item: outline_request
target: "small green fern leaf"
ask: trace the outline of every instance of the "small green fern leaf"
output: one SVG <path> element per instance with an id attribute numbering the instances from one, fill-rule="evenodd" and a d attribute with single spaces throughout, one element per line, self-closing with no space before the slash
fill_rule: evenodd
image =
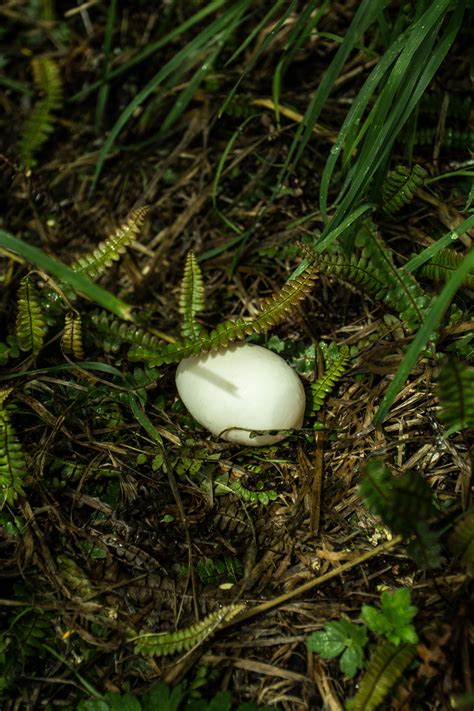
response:
<path id="1" fill-rule="evenodd" d="M 474 367 L 466 365 L 452 358 L 446 362 L 441 371 L 438 378 L 437 392 L 441 407 L 440 418 L 448 428 L 446 436 L 474 426 Z"/>
<path id="2" fill-rule="evenodd" d="M 0 510 L 6 504 L 12 505 L 18 497 L 24 495 L 23 484 L 27 473 L 25 459 L 21 444 L 17 439 L 6 408 L 4 402 L 10 393 L 12 388 L 5 388 L 0 390 Z"/>
<path id="3" fill-rule="evenodd" d="M 235 616 L 244 609 L 245 605 L 241 604 L 234 604 L 225 607 L 209 615 L 193 626 L 173 632 L 157 633 L 159 634 L 146 633 L 135 639 L 135 653 L 146 655 L 161 656 L 188 651 L 201 643 L 215 632 L 221 623 L 230 621 Z"/>
<path id="4" fill-rule="evenodd" d="M 455 556 L 459 557 L 462 564 L 466 567 L 468 574 L 472 577 L 474 574 L 474 509 L 469 509 L 457 522 L 454 529 L 449 538 L 448 542 L 451 550 Z"/>
<path id="5" fill-rule="evenodd" d="M 357 694 L 348 702 L 347 707 L 349 711 L 375 711 L 386 697 L 405 671 L 415 658 L 417 653 L 416 646 L 407 644 L 396 646 L 389 642 L 383 642 L 377 646 L 369 662 L 366 670 L 361 680 Z"/>
<path id="6" fill-rule="evenodd" d="M 401 319 L 408 328 L 415 330 L 423 320 L 424 313 L 430 305 L 431 300 L 417 282 L 411 273 L 407 272 L 401 267 L 397 268 L 394 264 L 391 253 L 377 234 L 375 225 L 367 220 L 362 226 L 356 237 L 356 245 L 369 257 L 371 265 L 378 277 L 384 284 L 384 291 L 381 296 L 386 305 L 399 313 Z"/>
<path id="7" fill-rule="evenodd" d="M 437 282 L 447 282 L 466 256 L 449 249 L 441 249 L 428 263 L 421 266 L 420 271 L 421 275 Z M 474 271 L 471 271 L 464 280 L 462 285 L 474 289 Z"/>
<path id="8" fill-rule="evenodd" d="M 82 274 L 94 280 L 98 279 L 115 261 L 119 260 L 129 244 L 137 235 L 142 225 L 149 210 L 149 206 L 144 206 L 132 212 L 122 225 L 111 235 L 94 249 L 92 253 L 85 255 L 77 260 L 72 266 L 73 270 Z"/>
<path id="9" fill-rule="evenodd" d="M 314 255 L 322 272 L 334 275 L 369 292 L 375 298 L 382 300 L 386 290 L 386 286 L 383 280 L 372 266 L 368 257 L 354 252 L 350 255 L 336 251 Z"/>
<path id="10" fill-rule="evenodd" d="M 422 186 L 427 175 L 427 171 L 416 163 L 411 170 L 403 165 L 399 165 L 393 170 L 389 171 L 385 179 L 382 189 L 383 208 L 386 213 L 391 214 L 396 212 L 411 201 L 417 188 Z"/>
<path id="11" fill-rule="evenodd" d="M 36 353 L 41 349 L 47 328 L 40 303 L 40 298 L 34 286 L 28 277 L 24 277 L 21 282 L 18 294 L 18 309 L 15 332 L 19 346 L 22 351 L 32 351 Z"/>
<path id="12" fill-rule="evenodd" d="M 316 278 L 317 266 L 312 259 L 302 273 L 287 282 L 282 289 L 263 301 L 259 313 L 251 321 L 240 318 L 223 322 L 208 334 L 202 334 L 194 340 L 187 339 L 168 344 L 158 349 L 141 346 L 131 348 L 128 355 L 131 360 L 146 360 L 150 366 L 156 366 L 168 363 L 178 362 L 184 358 L 204 352 L 216 350 L 222 347 L 227 347 L 230 343 L 244 339 L 247 335 L 264 333 L 272 327 L 280 322 L 303 300 L 313 287 Z"/>
<path id="13" fill-rule="evenodd" d="M 65 315 L 65 325 L 61 340 L 61 346 L 64 352 L 65 353 L 72 356 L 77 359 L 82 360 L 84 359 L 84 355 L 82 337 L 82 322 L 80 314 L 74 311 L 71 311 Z"/>
<path id="14" fill-rule="evenodd" d="M 407 471 L 398 476 L 394 476 L 388 466 L 382 461 L 376 458 L 370 458 L 365 465 L 364 476 L 359 487 L 359 493 L 372 514 L 379 515 L 393 533 L 402 535 L 405 540 L 409 541 L 408 552 L 421 567 L 437 568 L 441 563 L 441 550 L 439 542 L 439 532 L 431 529 L 428 521 L 438 511 L 432 490 L 421 475 L 412 471 Z"/>
<path id="15" fill-rule="evenodd" d="M 338 355 L 330 364 L 326 363 L 326 370 L 315 382 L 311 384 L 311 406 L 310 413 L 314 414 L 321 409 L 327 396 L 332 390 L 336 383 L 346 370 L 350 360 L 349 348 L 346 346 L 342 346 Z"/>
<path id="16" fill-rule="evenodd" d="M 251 489 L 246 487 L 237 479 L 229 483 L 230 488 L 244 501 L 248 503 L 267 505 L 278 498 L 278 494 L 275 490 L 263 488 L 263 482 L 259 482 L 261 488 Z"/>
<path id="17" fill-rule="evenodd" d="M 55 118 L 53 113 L 62 105 L 62 83 L 58 65 L 51 57 L 37 57 L 32 59 L 32 68 L 35 86 L 44 95 L 37 101 L 23 127 L 19 148 L 22 166 L 28 170 L 36 163 L 34 155 L 47 139 L 49 135 L 54 129 Z"/>
<path id="18" fill-rule="evenodd" d="M 196 322 L 196 315 L 204 310 L 205 306 L 204 284 L 201 271 L 193 251 L 190 251 L 186 258 L 184 273 L 181 285 L 179 305 L 179 312 L 182 317 L 181 334 L 183 338 L 196 339 L 203 331 L 202 327 Z"/>
<path id="19" fill-rule="evenodd" d="M 400 318 L 408 328 L 415 329 L 423 320 L 424 314 L 430 304 L 430 300 L 411 274 L 394 265 L 390 251 L 377 235 L 375 226 L 369 221 L 365 221 L 357 233 L 355 244 L 358 250 L 349 255 L 338 250 L 322 254 L 314 252 L 313 257 L 323 272 L 335 275 L 366 290 L 376 299 L 383 302 L 390 308 L 400 313 Z"/>
<path id="20" fill-rule="evenodd" d="M 112 317 L 104 311 L 93 313 L 90 317 L 94 328 L 100 337 L 100 343 L 106 352 L 117 352 L 124 343 L 132 344 L 136 346 L 141 346 L 152 349 L 157 349 L 160 345 L 160 339 L 139 326 L 121 321 Z"/>

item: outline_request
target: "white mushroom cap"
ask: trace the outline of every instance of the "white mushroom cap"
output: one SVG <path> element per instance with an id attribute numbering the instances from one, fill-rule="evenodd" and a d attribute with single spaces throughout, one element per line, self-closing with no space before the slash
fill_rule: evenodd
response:
<path id="1" fill-rule="evenodd" d="M 251 438 L 250 433 L 256 430 L 286 430 L 302 426 L 305 408 L 305 394 L 301 381 L 296 373 L 280 356 L 265 348 L 250 344 L 238 344 L 217 351 L 187 358 L 179 364 L 176 374 L 176 383 L 179 395 L 191 415 L 203 426 L 213 433 L 228 441 L 249 446 L 260 446 L 275 443 L 285 438 L 286 432 L 271 435 L 264 434 Z"/>

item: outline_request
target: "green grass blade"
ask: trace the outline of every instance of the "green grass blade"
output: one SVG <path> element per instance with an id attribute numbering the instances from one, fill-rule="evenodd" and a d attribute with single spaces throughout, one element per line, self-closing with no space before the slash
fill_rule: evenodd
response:
<path id="1" fill-rule="evenodd" d="M 432 258 L 442 249 L 447 247 L 469 230 L 474 227 L 474 216 L 471 216 L 455 228 L 444 235 L 434 243 L 412 258 L 404 267 L 404 271 L 411 272 L 415 271 Z"/>
<path id="2" fill-rule="evenodd" d="M 406 381 L 420 354 L 426 346 L 432 335 L 439 325 L 457 291 L 466 277 L 474 266 L 474 250 L 471 250 L 466 256 L 434 301 L 432 306 L 424 322 L 418 331 L 392 381 L 373 420 L 374 425 L 380 425 L 386 416 L 398 393 Z"/>
<path id="3" fill-rule="evenodd" d="M 215 20 L 169 60 L 133 99 L 122 112 L 112 128 L 99 153 L 94 175 L 90 189 L 90 194 L 93 193 L 105 162 L 119 134 L 131 118 L 139 106 L 162 84 L 164 80 L 174 73 L 174 84 L 183 75 L 185 71 L 200 60 L 209 42 L 213 43 L 220 34 L 233 22 L 235 26 L 249 4 L 250 0 L 239 0 L 227 13 Z"/>
<path id="4" fill-rule="evenodd" d="M 50 257 L 40 249 L 26 243 L 0 228 L 0 246 L 20 256 L 60 281 L 67 283 L 75 290 L 83 294 L 96 303 L 123 319 L 132 320 L 131 311 L 132 307 L 123 301 L 79 274 L 59 261 Z"/>
<path id="5" fill-rule="evenodd" d="M 328 248 L 337 238 L 347 230 L 354 225 L 354 223 L 366 213 L 375 209 L 376 205 L 373 203 L 365 203 L 356 209 L 336 227 L 329 232 L 326 236 L 321 235 L 314 245 L 315 250 L 318 252 L 322 252 Z"/>
<path id="6" fill-rule="evenodd" d="M 288 172 L 289 166 L 297 164 L 302 155 L 311 136 L 322 109 L 349 55 L 363 34 L 376 18 L 378 14 L 388 4 L 388 0 L 362 0 L 351 24 L 337 52 L 312 99 L 305 113 L 304 121 L 299 125 L 289 150 L 288 156 L 283 169 L 283 173 L 279 182 L 283 182 Z"/>
<path id="7" fill-rule="evenodd" d="M 358 125 L 365 110 L 378 85 L 382 82 L 390 67 L 396 60 L 406 41 L 407 33 L 403 33 L 393 44 L 377 64 L 356 97 L 350 110 L 339 132 L 337 140 L 332 149 L 324 167 L 320 190 L 320 207 L 323 220 L 327 220 L 327 202 L 330 184 L 336 163 L 344 147 L 348 137 Z"/>
<path id="8" fill-rule="evenodd" d="M 242 232 L 239 227 L 227 218 L 219 209 L 217 203 L 217 197 L 219 184 L 224 168 L 225 163 L 231 151 L 236 140 L 242 136 L 244 130 L 249 123 L 261 115 L 256 113 L 248 117 L 240 124 L 227 143 L 218 163 L 212 186 L 212 192 L 211 196 L 214 209 L 224 222 L 235 232 L 240 235 Z"/>
<path id="9" fill-rule="evenodd" d="M 117 0 L 110 0 L 109 8 L 107 14 L 104 42 L 103 77 L 105 77 L 108 71 L 109 62 L 112 45 L 113 32 L 115 24 L 117 7 Z M 97 99 L 95 118 L 95 128 L 98 133 L 102 126 L 103 120 L 106 110 L 110 87 L 109 83 L 106 80 L 100 87 Z"/>
<path id="10" fill-rule="evenodd" d="M 449 22 L 445 32 L 435 47 L 435 41 L 443 18 L 449 8 L 450 0 L 440 0 L 431 6 L 419 21 L 419 27 L 414 27 L 388 78 L 382 91 L 361 130 L 366 132 L 364 142 L 356 162 L 349 173 L 346 183 L 349 187 L 338 207 L 330 225 L 327 225 L 324 234 L 339 223 L 363 194 L 375 173 L 388 158 L 395 140 L 440 65 L 460 28 L 464 10 L 463 3 L 458 4 Z"/>
<path id="11" fill-rule="evenodd" d="M 290 4 L 273 29 L 266 36 L 264 40 L 255 52 L 252 58 L 227 96 L 222 106 L 219 111 L 219 116 L 221 116 L 232 99 L 242 81 L 256 63 L 261 55 L 273 40 L 280 30 L 284 23 L 295 7 L 297 0 L 291 0 Z M 268 22 L 282 3 L 281 0 L 277 0 L 277 2 L 262 20 L 254 29 L 226 64 L 227 65 L 242 51 Z"/>
<path id="12" fill-rule="evenodd" d="M 108 73 L 100 80 L 91 84 L 70 98 L 70 101 L 75 102 L 81 101 L 101 87 L 104 81 L 109 82 L 127 72 L 133 67 L 141 63 L 160 49 L 175 40 L 182 34 L 195 25 L 201 22 L 210 14 L 219 9 L 230 1 L 228 0 L 214 0 L 182 23 L 176 28 L 155 42 L 148 44 L 144 49 L 137 53 L 134 57 Z"/>
<path id="13" fill-rule="evenodd" d="M 325 0 L 321 6 L 316 10 L 320 0 L 311 0 L 302 10 L 292 28 L 285 45 L 282 56 L 275 70 L 272 81 L 272 96 L 275 107 L 275 117 L 277 125 L 280 126 L 280 112 L 279 108 L 281 95 L 281 85 L 286 71 L 296 55 L 308 38 L 321 18 L 326 12 L 329 6 L 329 0 Z"/>

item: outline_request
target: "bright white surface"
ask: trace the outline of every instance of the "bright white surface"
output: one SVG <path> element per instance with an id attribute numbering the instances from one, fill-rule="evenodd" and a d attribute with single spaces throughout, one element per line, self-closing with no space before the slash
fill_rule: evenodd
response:
<path id="1" fill-rule="evenodd" d="M 301 381 L 296 373 L 280 356 L 262 347 L 249 344 L 237 344 L 221 350 L 184 359 L 177 368 L 176 383 L 179 395 L 191 415 L 204 427 L 228 441 L 249 446 L 260 446 L 275 443 L 285 438 L 286 434 L 249 436 L 251 430 L 280 430 L 300 427 L 303 421 L 305 406 L 305 394 Z"/>

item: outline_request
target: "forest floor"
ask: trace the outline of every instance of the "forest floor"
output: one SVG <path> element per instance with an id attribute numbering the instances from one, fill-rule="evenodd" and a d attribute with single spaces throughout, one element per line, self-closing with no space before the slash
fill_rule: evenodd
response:
<path id="1" fill-rule="evenodd" d="M 407 657 L 390 679 L 372 676 L 389 689 L 381 702 L 359 702 L 352 708 L 431 709 L 470 708 L 474 686 L 472 571 L 449 544 L 454 522 L 471 505 L 473 440 L 466 431 L 446 436 L 435 385 L 443 360 L 425 351 L 417 361 L 380 425 L 373 420 L 415 333 L 386 305 L 336 273 L 319 272 L 313 290 L 275 328 L 249 339 L 278 353 L 299 373 L 307 391 L 328 365 L 327 348 L 350 356 L 320 409 L 309 410 L 302 427 L 280 443 L 265 447 L 242 447 L 210 435 L 188 415 L 175 390 L 175 363 L 154 367 L 129 360 L 118 322 L 90 300 L 63 292 L 62 306 L 47 315 L 49 328 L 37 352 L 17 351 L 15 335 L 20 280 L 29 273 L 33 284 L 44 290 L 49 271 L 2 247 L 0 330 L 4 406 L 25 458 L 24 493 L 10 497 L 0 513 L 0 696 L 2 709 L 150 709 L 153 687 L 156 709 L 207 708 L 258 708 L 340 710 L 355 695 L 383 636 L 372 633 L 358 648 L 351 632 L 367 630 L 360 615 L 363 604 L 381 609 L 381 594 L 406 589 L 416 610 L 404 620 L 416 637 L 402 640 Z M 203 275 L 207 303 L 197 321 L 209 330 L 226 319 L 255 317 L 263 300 L 282 287 L 304 257 L 300 242 L 311 245 L 327 224 L 319 204 L 322 172 L 348 110 L 385 50 L 376 22 L 346 59 L 304 150 L 281 186 L 278 179 L 312 96 L 354 18 L 358 3 L 324 3 L 317 25 L 297 47 L 292 32 L 308 3 L 297 3 L 272 38 L 271 31 L 290 3 L 275 3 L 276 15 L 265 18 L 273 3 L 258 2 L 237 20 L 230 15 L 246 3 L 215 2 L 217 10 L 141 57 L 141 53 L 212 3 L 37 3 L 14 0 L 0 7 L 0 228 L 68 265 L 92 250 L 141 206 L 151 208 L 126 253 L 101 278 L 100 285 L 133 307 L 133 322 L 167 344 L 180 337 L 179 293 L 187 254 L 193 249 Z M 419 106 L 409 160 L 405 141 L 395 141 L 389 167 L 418 163 L 429 177 L 449 176 L 418 187 L 412 200 L 393 215 L 376 206 L 367 223 L 389 249 L 396 269 L 467 219 L 470 150 L 461 139 L 470 129 L 469 39 L 461 30 Z M 431 488 L 435 510 L 428 523 L 436 543 L 421 563 L 410 555 L 408 536 L 383 522 L 358 489 L 370 460 L 389 466 L 395 481 L 411 472 Z M 459 320 L 442 324 L 436 351 L 446 354 L 453 339 L 472 334 L 472 287 L 463 287 L 457 297 Z M 353 623 L 334 655 L 309 650 L 307 638 L 340 620 Z M 189 645 L 173 636 L 174 654 L 145 653 L 136 640 L 144 633 L 170 633 L 188 629 Z M 214 59 L 215 44 L 194 45 L 196 36 L 226 12 L 235 26 Z M 61 340 L 65 312 L 81 314 L 83 357 L 75 357 Z M 37 57 L 50 57 L 60 76 L 60 91 L 33 78 Z M 49 125 L 26 131 L 36 103 L 46 98 Z M 282 82 L 279 103 L 271 90 L 282 55 L 295 49 Z M 348 647 L 361 656 L 351 674 L 337 655 Z M 170 61 L 172 70 L 140 101 L 137 97 Z M 460 254 L 468 251 L 474 232 L 471 228 L 458 241 Z M 124 111 L 127 115 L 105 154 L 103 147 Z M 441 285 L 419 280 L 431 301 Z M 401 11 L 397 2 L 388 4 L 387 16 L 394 22 Z M 406 516 L 417 518 L 416 489 Z M 330 215 L 338 192 L 330 187 Z"/>

